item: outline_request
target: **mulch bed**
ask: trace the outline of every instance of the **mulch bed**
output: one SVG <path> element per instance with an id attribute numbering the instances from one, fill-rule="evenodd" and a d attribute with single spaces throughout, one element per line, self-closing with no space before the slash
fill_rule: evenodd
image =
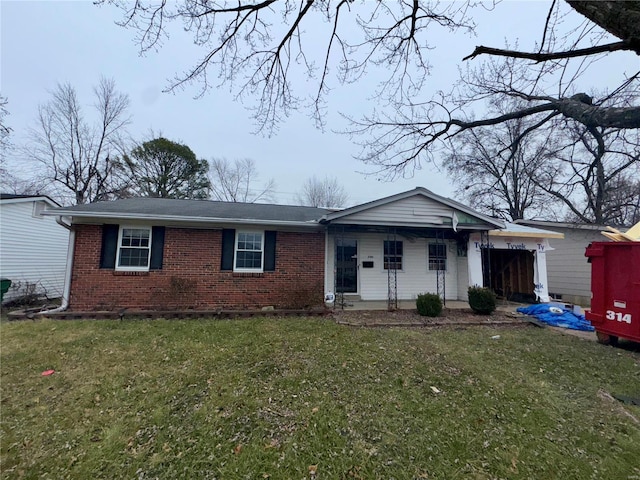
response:
<path id="1" fill-rule="evenodd" d="M 173 319 L 200 318 L 223 319 L 270 316 L 274 317 L 295 316 L 325 316 L 342 325 L 364 327 L 431 327 L 454 326 L 524 326 L 531 322 L 533 318 L 509 311 L 498 310 L 489 315 L 477 315 L 470 309 L 444 309 L 441 315 L 435 318 L 420 316 L 416 310 L 398 310 L 394 311 L 378 310 L 230 310 L 204 311 L 195 310 L 151 311 L 133 311 L 129 310 L 115 311 L 66 311 L 42 315 L 41 310 L 55 307 L 55 305 L 50 305 L 8 312 L 8 320 L 20 320 L 41 318 L 45 316 L 52 319 L 66 320 L 77 319 L 108 319 L 161 318 Z"/>
<path id="2" fill-rule="evenodd" d="M 415 327 L 461 326 L 504 326 L 525 325 L 529 324 L 531 318 L 514 312 L 496 311 L 489 315 L 482 315 L 474 313 L 471 309 L 449 309 L 445 308 L 439 317 L 424 317 L 419 315 L 416 310 L 376 311 L 336 310 L 332 314 L 336 322 L 343 325 L 377 327 L 390 327 L 394 326 Z"/>

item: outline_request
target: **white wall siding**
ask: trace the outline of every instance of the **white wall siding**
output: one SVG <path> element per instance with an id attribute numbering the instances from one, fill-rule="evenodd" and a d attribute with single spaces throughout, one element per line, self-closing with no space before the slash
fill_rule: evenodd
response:
<path id="1" fill-rule="evenodd" d="M 421 225 L 433 223 L 437 224 L 442 223 L 441 217 L 450 218 L 454 210 L 437 202 L 421 196 L 415 196 L 387 204 L 349 215 L 337 221 L 336 223 L 351 223 L 374 224 L 385 225 L 391 222 L 406 225 Z"/>
<path id="2" fill-rule="evenodd" d="M 358 233 L 344 236 L 358 240 L 358 293 L 362 300 L 386 300 L 388 296 L 388 271 L 384 270 L 383 257 L 383 242 L 388 238 L 386 234 Z M 399 300 L 408 300 L 416 298 L 418 294 L 428 292 L 437 293 L 437 282 L 436 271 L 428 271 L 428 239 L 420 238 L 408 239 L 399 235 L 395 239 L 403 241 L 403 269 L 397 271 L 397 294 Z M 457 299 L 459 290 L 457 249 L 455 241 L 447 241 L 447 271 L 445 277 L 445 287 L 446 299 Z M 335 236 L 329 235 L 328 239 L 330 252 L 327 258 L 327 284 L 333 292 L 334 278 Z M 362 261 L 374 261 L 374 268 L 362 268 Z"/>
<path id="3" fill-rule="evenodd" d="M 54 217 L 34 216 L 34 202 L 21 202 L 17 203 L 0 203 L 0 277 L 12 279 L 12 287 L 4 297 L 5 301 L 14 298 L 20 294 L 14 287 L 20 284 L 36 284 L 39 293 L 45 292 L 51 298 L 59 297 L 63 295 L 65 269 L 69 234 L 68 230 L 57 224 Z"/>
<path id="4" fill-rule="evenodd" d="M 565 239 L 551 239 L 549 243 L 554 250 L 546 252 L 549 293 L 580 296 L 590 298 L 591 292 L 591 266 L 584 254 L 587 246 L 592 242 L 608 241 L 599 231 L 579 229 L 553 227 L 554 230 L 564 233 Z"/>

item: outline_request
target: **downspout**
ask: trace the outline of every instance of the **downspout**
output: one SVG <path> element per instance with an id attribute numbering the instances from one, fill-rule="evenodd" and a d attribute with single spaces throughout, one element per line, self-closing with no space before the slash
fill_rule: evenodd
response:
<path id="1" fill-rule="evenodd" d="M 37 314 L 41 315 L 60 312 L 64 311 L 68 308 L 70 296 L 72 270 L 75 245 L 75 230 L 63 221 L 61 216 L 56 217 L 56 222 L 70 232 L 68 246 L 66 267 L 65 271 L 64 288 L 61 306 L 56 308 L 40 312 Z"/>

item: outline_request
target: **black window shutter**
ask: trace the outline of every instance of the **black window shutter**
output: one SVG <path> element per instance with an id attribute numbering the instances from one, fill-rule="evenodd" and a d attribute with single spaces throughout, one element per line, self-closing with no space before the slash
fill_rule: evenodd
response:
<path id="1" fill-rule="evenodd" d="M 152 229 L 152 240 L 150 260 L 150 270 L 161 270 L 163 266 L 163 255 L 165 232 L 165 226 L 153 226 Z"/>
<path id="2" fill-rule="evenodd" d="M 264 271 L 275 271 L 276 243 L 276 231 L 265 231 L 264 254 Z"/>
<path id="3" fill-rule="evenodd" d="M 109 224 L 105 224 L 102 228 L 102 241 L 100 263 L 100 268 L 111 269 L 115 269 L 117 246 L 119 229 L 119 225 Z"/>
<path id="4" fill-rule="evenodd" d="M 222 245 L 221 266 L 221 270 L 226 271 L 233 270 L 233 263 L 235 244 L 235 229 L 223 229 L 222 234 Z"/>

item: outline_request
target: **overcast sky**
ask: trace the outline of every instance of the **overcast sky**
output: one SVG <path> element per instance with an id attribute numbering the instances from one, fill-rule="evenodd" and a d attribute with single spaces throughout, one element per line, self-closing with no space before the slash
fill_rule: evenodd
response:
<path id="1" fill-rule="evenodd" d="M 193 99 L 199 90 L 195 85 L 173 94 L 162 93 L 170 78 L 192 66 L 202 52 L 194 49 L 190 34 L 177 30 L 160 51 L 140 56 L 132 32 L 114 24 L 121 12 L 112 6 L 95 7 L 90 1 L 0 1 L 1 42 L 0 93 L 9 99 L 7 124 L 13 129 L 12 142 L 18 146 L 26 140 L 26 129 L 34 124 L 39 104 L 46 102 L 58 82 L 69 82 L 76 88 L 82 102 L 89 106 L 93 100 L 91 90 L 101 76 L 115 79 L 118 89 L 130 96 L 132 123 L 129 130 L 133 138 L 143 140 L 151 129 L 172 140 L 187 144 L 200 158 L 225 157 L 229 159 L 250 158 L 255 160 L 262 179 L 275 178 L 278 203 L 290 203 L 304 180 L 312 175 L 335 175 L 350 191 L 350 203 L 360 203 L 421 186 L 445 196 L 453 196 L 453 188 L 443 173 L 427 164 L 411 178 L 387 183 L 357 172 L 367 171 L 364 165 L 353 158 L 359 148 L 346 136 L 331 132 L 347 126 L 338 113 L 364 114 L 369 112 L 372 105 L 364 93 L 373 93 L 377 79 L 374 74 L 356 85 L 336 89 L 329 98 L 328 127 L 325 133 L 317 129 L 306 113 L 295 114 L 282 124 L 276 134 L 270 137 L 253 134 L 254 126 L 250 112 L 225 89 L 209 92 L 201 98 Z M 455 81 L 459 61 L 478 44 L 503 46 L 505 38 L 512 42 L 519 38 L 521 48 L 526 49 L 540 38 L 549 1 L 505 1 L 492 12 L 476 16 L 478 23 L 477 38 L 442 33 L 430 60 L 434 68 L 430 84 L 434 90 L 445 89 Z M 19 171 L 28 172 L 30 168 L 14 154 L 12 165 Z M 245 106 L 252 106 L 249 98 Z"/>

